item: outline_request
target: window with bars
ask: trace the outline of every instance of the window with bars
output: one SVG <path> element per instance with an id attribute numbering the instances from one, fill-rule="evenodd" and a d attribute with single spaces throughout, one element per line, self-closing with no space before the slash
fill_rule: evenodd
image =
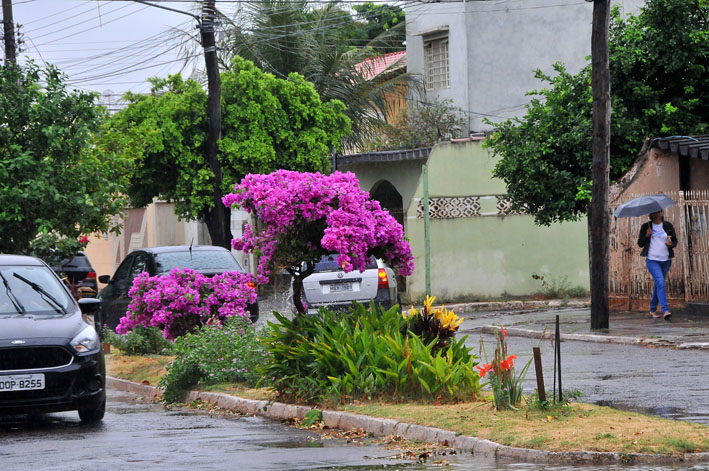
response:
<path id="1" fill-rule="evenodd" d="M 450 88 L 449 59 L 449 47 L 447 34 L 424 39 L 425 65 L 425 86 L 426 90 L 433 90 L 446 88 Z"/>

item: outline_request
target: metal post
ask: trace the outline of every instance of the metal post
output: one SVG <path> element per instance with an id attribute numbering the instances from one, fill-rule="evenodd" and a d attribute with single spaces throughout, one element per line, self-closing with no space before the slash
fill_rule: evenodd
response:
<path id="1" fill-rule="evenodd" d="M 427 165 L 422 165 L 423 181 L 423 195 L 424 217 L 424 241 L 425 263 L 425 282 L 426 294 L 431 294 L 431 283 L 430 260 L 430 210 L 429 203 L 428 180 L 428 172 Z"/>
<path id="2" fill-rule="evenodd" d="M 562 383 L 561 376 L 561 361 L 560 342 L 560 328 L 559 315 L 556 315 L 555 339 L 556 341 L 556 360 L 558 380 L 559 394 L 558 393 L 559 402 L 563 401 Z"/>

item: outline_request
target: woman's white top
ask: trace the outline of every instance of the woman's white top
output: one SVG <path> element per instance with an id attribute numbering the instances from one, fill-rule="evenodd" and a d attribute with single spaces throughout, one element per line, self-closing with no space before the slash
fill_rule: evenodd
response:
<path id="1" fill-rule="evenodd" d="M 669 250 L 666 244 L 668 236 L 666 232 L 664 231 L 662 223 L 659 224 L 651 223 L 652 229 L 652 234 L 647 258 L 656 261 L 665 261 L 669 260 Z"/>

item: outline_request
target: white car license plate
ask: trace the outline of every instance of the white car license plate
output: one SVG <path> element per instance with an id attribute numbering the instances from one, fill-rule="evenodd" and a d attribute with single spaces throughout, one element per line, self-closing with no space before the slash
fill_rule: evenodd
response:
<path id="1" fill-rule="evenodd" d="M 331 284 L 330 287 L 330 292 L 344 292 L 353 291 L 353 284 L 351 283 L 339 283 L 335 284 Z"/>
<path id="2" fill-rule="evenodd" d="M 40 390 L 45 388 L 45 378 L 44 374 L 27 374 L 25 375 L 0 375 L 0 393 L 12 391 L 33 390 Z"/>

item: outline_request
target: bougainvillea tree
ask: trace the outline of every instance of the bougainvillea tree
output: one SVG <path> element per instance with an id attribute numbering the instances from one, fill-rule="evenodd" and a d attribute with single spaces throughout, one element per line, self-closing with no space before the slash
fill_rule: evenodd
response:
<path id="1" fill-rule="evenodd" d="M 240 207 L 256 217 L 258 230 L 247 225 L 242 237 L 231 241 L 234 249 L 259 255 L 257 282 L 262 283 L 268 282 L 268 276 L 275 267 L 284 267 L 293 277 L 293 299 L 298 313 L 304 313 L 306 308 L 301 297 L 303 279 L 313 273 L 315 264 L 324 254 L 338 254 L 337 262 L 346 273 L 355 270 L 364 271 L 367 259 L 371 256 L 384 259 L 404 277 L 413 273 L 414 265 L 410 246 L 404 237 L 402 226 L 361 188 L 355 174 L 336 172 L 329 175 L 280 170 L 269 174 L 249 174 L 222 200 L 227 207 Z"/>
<path id="2" fill-rule="evenodd" d="M 209 277 L 190 269 L 181 270 L 176 268 L 172 270 L 168 276 L 150 276 L 146 271 L 135 278 L 129 294 L 132 300 L 125 315 L 115 330 L 121 334 L 131 331 L 138 325 L 159 327 L 167 339 L 174 339 L 194 330 L 198 327 L 210 323 L 220 325 L 224 319 L 234 316 L 248 317 L 247 304 L 255 302 L 257 295 L 252 275 L 235 272 L 227 272 Z"/>

